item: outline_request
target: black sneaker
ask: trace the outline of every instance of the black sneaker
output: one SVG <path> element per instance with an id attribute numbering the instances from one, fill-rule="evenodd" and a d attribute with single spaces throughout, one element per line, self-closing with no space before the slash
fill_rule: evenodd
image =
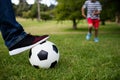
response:
<path id="1" fill-rule="evenodd" d="M 9 49 L 9 54 L 11 55 L 15 55 L 27 50 L 30 49 L 35 46 L 38 45 L 38 44 L 43 42 L 47 40 L 49 37 L 48 35 L 39 36 L 35 36 L 28 34 L 26 37 L 12 47 L 10 48 Z"/>

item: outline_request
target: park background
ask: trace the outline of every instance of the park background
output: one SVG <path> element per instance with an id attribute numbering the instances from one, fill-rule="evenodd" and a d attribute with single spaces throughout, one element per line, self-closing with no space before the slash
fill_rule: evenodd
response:
<path id="1" fill-rule="evenodd" d="M 48 69 L 37 69 L 33 67 L 30 65 L 28 55 L 29 57 L 29 50 L 24 52 L 20 55 L 10 56 L 1 36 L 0 37 L 0 80 L 120 80 L 120 19 L 119 0 L 98 0 L 101 2 L 103 10 L 102 9 L 101 16 L 101 24 L 99 30 L 99 37 L 100 41 L 97 43 L 93 42 L 94 37 L 94 33 L 90 41 L 85 41 L 85 37 L 87 33 L 87 23 L 81 15 L 81 8 L 85 0 L 57 0 L 57 5 L 51 4 L 52 5 L 41 4 L 38 0 L 33 4 L 29 4 L 24 0 L 20 0 L 20 3 L 16 5 L 14 4 L 13 3 L 13 8 L 15 12 L 16 18 L 17 21 L 22 25 L 26 32 L 36 35 L 50 34 L 50 38 L 47 40 L 54 42 L 57 46 L 60 52 L 60 58 L 58 64 L 54 67 L 56 68 Z"/>

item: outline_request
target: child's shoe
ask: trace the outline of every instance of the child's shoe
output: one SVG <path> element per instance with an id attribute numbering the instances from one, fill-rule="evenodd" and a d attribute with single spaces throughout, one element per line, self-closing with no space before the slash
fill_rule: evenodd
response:
<path id="1" fill-rule="evenodd" d="M 86 36 L 86 40 L 90 40 L 91 37 L 91 33 L 88 33 Z"/>
<path id="2" fill-rule="evenodd" d="M 99 39 L 98 38 L 94 38 L 94 42 L 99 42 Z"/>

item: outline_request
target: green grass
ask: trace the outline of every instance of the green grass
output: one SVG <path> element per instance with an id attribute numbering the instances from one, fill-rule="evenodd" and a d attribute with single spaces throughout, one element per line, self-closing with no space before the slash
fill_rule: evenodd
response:
<path id="1" fill-rule="evenodd" d="M 24 27 L 25 31 L 30 32 L 30 33 L 40 35 L 45 34 L 49 34 L 50 36 L 49 42 L 50 41 L 54 42 L 57 46 L 60 52 L 60 58 L 59 63 L 54 67 L 56 68 L 48 69 L 37 69 L 31 66 L 28 59 L 29 51 L 29 50 L 24 52 L 21 54 L 13 56 L 9 56 L 8 51 L 3 42 L 2 37 L 0 37 L 0 80 L 120 80 L 120 25 L 116 25 L 115 23 L 108 23 L 104 26 L 101 26 L 99 32 L 99 36 L 100 42 L 96 43 L 93 42 L 94 34 L 92 37 L 90 41 L 86 41 L 85 38 L 87 31 L 87 27 L 86 23 L 81 21 L 82 22 L 78 24 L 78 30 L 72 30 L 72 26 L 71 28 L 72 23 L 69 21 L 65 21 L 62 23 L 58 23 L 55 21 L 41 22 L 39 23 L 35 21 L 18 19 L 18 20 Z"/>

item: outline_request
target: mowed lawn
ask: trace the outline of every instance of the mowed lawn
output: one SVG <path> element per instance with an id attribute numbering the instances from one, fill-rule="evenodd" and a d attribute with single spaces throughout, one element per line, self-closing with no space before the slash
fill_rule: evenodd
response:
<path id="1" fill-rule="evenodd" d="M 60 54 L 60 58 L 58 64 L 54 67 L 56 68 L 48 69 L 37 69 L 33 67 L 30 65 L 28 55 L 29 57 L 29 50 L 26 51 L 21 54 L 13 56 L 10 56 L 7 49 L 4 44 L 4 42 L 1 35 L 0 36 L 0 80 L 120 80 L 120 25 L 118 25 L 114 23 L 107 22 L 105 26 L 100 25 L 99 34 L 99 40 L 101 40 L 97 43 L 93 42 L 94 36 L 94 31 L 90 41 L 85 41 L 85 37 L 87 33 L 87 26 L 86 21 L 80 21 L 78 25 L 78 29 L 73 31 L 72 26 L 72 22 L 70 21 L 56 22 L 58 21 L 47 21 L 37 22 L 36 20 L 22 19 L 18 18 L 17 20 L 23 25 L 26 32 L 36 35 L 40 35 L 47 34 L 51 36 L 48 40 L 54 43 L 55 43 L 59 50 Z"/>

